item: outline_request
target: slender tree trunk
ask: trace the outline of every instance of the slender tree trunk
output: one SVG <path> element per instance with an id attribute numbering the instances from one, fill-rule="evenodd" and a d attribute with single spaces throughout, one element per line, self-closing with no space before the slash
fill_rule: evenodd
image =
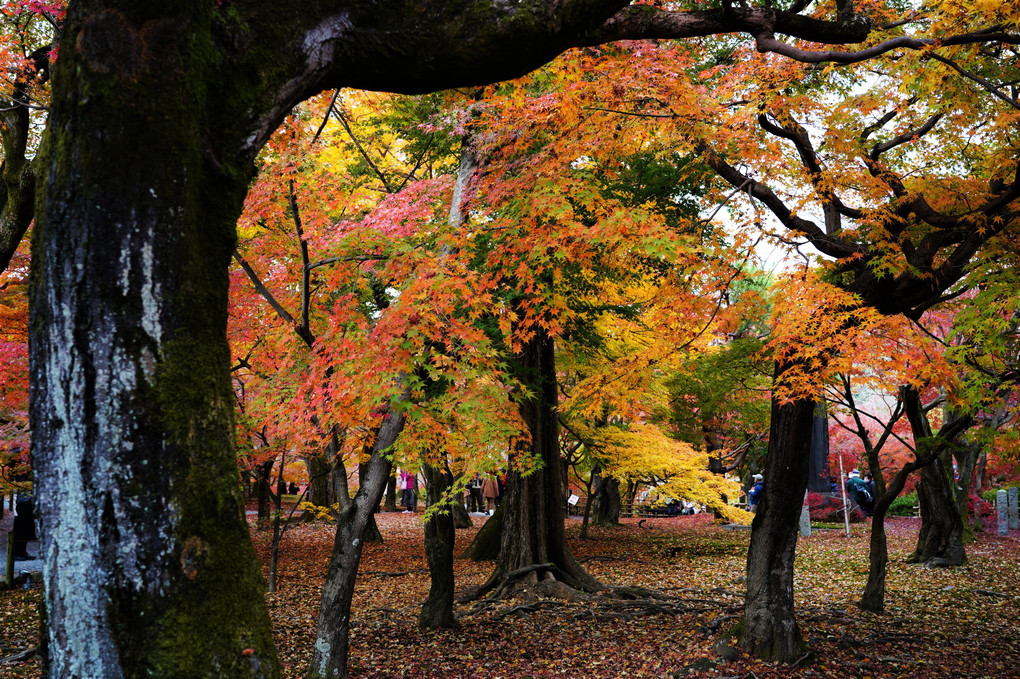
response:
<path id="1" fill-rule="evenodd" d="M 349 482 L 345 464 L 339 457 L 334 457 L 335 461 L 332 467 L 332 478 L 340 510 L 341 511 L 345 510 L 350 504 L 351 500 Z"/>
<path id="2" fill-rule="evenodd" d="M 268 460 L 258 466 L 258 473 L 256 490 L 258 506 L 257 507 L 259 523 L 261 523 L 269 520 L 270 516 L 271 484 L 272 480 L 271 475 L 275 460 Z"/>
<path id="3" fill-rule="evenodd" d="M 229 348 L 226 339 L 228 271 L 237 220 L 253 168 L 241 155 L 243 140 L 225 130 L 243 128 L 221 92 L 208 88 L 215 61 L 210 33 L 212 5 L 190 2 L 145 4 L 115 0 L 69 4 L 54 73 L 46 139 L 38 157 L 40 190 L 33 233 L 30 320 L 32 454 L 41 526 L 50 677 L 208 676 L 243 677 L 279 675 L 261 576 L 244 516 L 235 451 Z"/>
<path id="4" fill-rule="evenodd" d="M 378 503 L 373 509 L 373 513 L 369 518 L 365 532 L 361 539 L 365 542 L 376 543 L 383 543 L 383 538 L 377 524 L 374 514 L 379 511 Z M 359 486 L 365 483 L 365 479 L 368 468 L 368 463 L 359 463 Z"/>
<path id="5" fill-rule="evenodd" d="M 277 590 L 277 580 L 279 557 L 279 548 L 283 533 L 284 527 L 282 513 L 282 499 L 284 494 L 280 486 L 283 481 L 283 475 L 284 459 L 281 459 L 277 485 L 278 491 L 273 497 L 275 511 L 272 522 L 273 532 L 271 543 L 268 585 L 267 591 L 274 594 Z"/>
<path id="6" fill-rule="evenodd" d="M 869 576 L 861 600 L 857 603 L 861 609 L 874 612 L 884 612 L 884 601 L 888 554 L 887 539 L 884 522 L 889 507 L 903 489 L 910 474 L 922 464 L 918 462 L 907 465 L 898 472 L 888 487 L 881 487 L 880 476 L 875 474 L 877 495 L 873 512 L 869 548 Z"/>
<path id="7" fill-rule="evenodd" d="M 392 447 L 403 428 L 405 420 L 404 415 L 391 411 L 386 416 L 377 436 L 369 461 L 362 466 L 360 490 L 339 517 L 332 555 L 320 605 L 311 667 L 307 676 L 311 679 L 334 679 L 347 677 L 351 604 L 365 535 L 378 507 L 393 465 L 385 453 Z"/>
<path id="8" fill-rule="evenodd" d="M 764 471 L 765 482 L 758 510 L 754 517 L 747 561 L 747 588 L 741 637 L 741 646 L 758 658 L 788 662 L 804 655 L 805 645 L 795 617 L 793 589 L 794 560 L 800 513 L 807 482 L 812 425 L 815 403 L 810 400 L 800 400 L 784 405 L 772 402 L 769 448 Z M 782 374 L 782 367 L 777 365 L 777 377 Z"/>
<path id="9" fill-rule="evenodd" d="M 586 496 L 585 503 L 582 514 L 582 524 L 580 532 L 580 539 L 584 540 L 588 539 L 588 528 L 590 520 L 593 500 L 593 489 L 596 489 L 601 484 L 602 480 L 597 471 L 597 467 L 593 466 L 586 485 Z"/>
<path id="10" fill-rule="evenodd" d="M 431 514 L 425 525 L 425 549 L 430 571 L 431 583 L 429 594 L 421 609 L 418 626 L 424 629 L 456 628 L 460 626 L 453 612 L 454 594 L 454 577 L 453 562 L 455 530 L 450 509 L 452 503 L 447 494 L 452 484 L 452 477 L 445 469 L 424 465 L 423 470 L 426 481 L 426 491 Z"/>
<path id="11" fill-rule="evenodd" d="M 954 455 L 958 472 L 958 479 L 954 484 L 954 488 L 958 509 L 963 520 L 963 540 L 966 545 L 973 542 L 975 538 L 975 532 L 983 528 L 983 522 L 979 514 L 970 516 L 969 500 L 972 490 L 972 480 L 979 456 L 980 447 L 975 443 L 967 442 L 955 448 Z"/>
<path id="12" fill-rule="evenodd" d="M 987 452 L 982 450 L 979 455 L 974 474 L 974 479 L 973 492 L 979 495 L 984 488 L 987 465 Z"/>
<path id="13" fill-rule="evenodd" d="M 511 463 L 501 508 L 504 513 L 500 553 L 496 568 L 480 593 L 502 585 L 533 584 L 542 581 L 561 581 L 572 587 L 593 590 L 603 588 L 596 580 L 586 573 L 573 556 L 565 537 L 563 487 L 560 475 L 558 424 L 556 416 L 557 394 L 553 339 L 542 329 L 524 346 L 520 360 L 522 373 L 534 392 L 534 397 L 520 403 L 520 412 L 530 432 L 532 450 L 541 462 L 541 468 L 523 477 Z M 514 578 L 516 583 L 503 583 L 510 574 L 530 567 L 535 567 Z M 544 564 L 551 564 L 552 568 L 540 568 Z"/>

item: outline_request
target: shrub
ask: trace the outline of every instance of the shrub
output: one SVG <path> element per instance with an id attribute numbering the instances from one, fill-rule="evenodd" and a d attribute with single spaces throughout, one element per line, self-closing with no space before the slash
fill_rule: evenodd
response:
<path id="1" fill-rule="evenodd" d="M 972 516 L 980 516 L 982 519 L 990 517 L 995 513 L 995 507 L 993 503 L 979 497 L 975 494 L 971 494 L 968 499 L 968 513 Z"/>
<path id="2" fill-rule="evenodd" d="M 908 494 L 901 495 L 894 499 L 887 512 L 887 516 L 906 516 L 910 517 L 914 516 L 914 509 L 918 501 L 917 492 L 914 491 Z"/>
<path id="3" fill-rule="evenodd" d="M 844 520 L 842 499 L 837 496 L 808 492 L 808 504 L 812 521 L 817 522 L 842 523 Z M 851 507 L 849 516 L 851 524 L 865 520 L 865 513 L 851 500 Z"/>

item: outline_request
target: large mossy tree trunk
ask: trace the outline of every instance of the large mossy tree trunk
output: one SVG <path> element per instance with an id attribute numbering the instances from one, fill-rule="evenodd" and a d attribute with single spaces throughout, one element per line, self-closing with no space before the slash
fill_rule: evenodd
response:
<path id="1" fill-rule="evenodd" d="M 533 397 L 520 403 L 520 413 L 531 435 L 531 449 L 541 466 L 527 475 L 521 475 L 516 464 L 511 463 L 500 509 L 503 513 L 500 552 L 496 568 L 479 593 L 483 593 L 497 587 L 512 588 L 546 582 L 562 582 L 575 589 L 596 590 L 604 587 L 583 570 L 573 555 L 566 540 L 564 521 L 564 503 L 556 412 L 557 392 L 553 339 L 541 328 L 523 347 L 519 360 L 521 375 L 532 391 Z M 529 454 L 528 450 L 516 454 Z"/>
<path id="2" fill-rule="evenodd" d="M 70 3 L 55 69 L 46 137 L 38 159 L 40 186 L 32 248 L 30 340 L 32 451 L 42 537 L 50 677 L 208 676 L 243 677 L 278 676 L 278 665 L 263 593 L 264 586 L 244 516 L 235 451 L 229 346 L 226 342 L 228 270 L 238 217 L 253 168 L 248 158 L 239 160 L 240 130 L 228 134 L 223 103 L 206 88 L 219 68 L 211 62 L 212 3 L 143 3 L 120 1 Z"/>
<path id="3" fill-rule="evenodd" d="M 347 677 L 351 606 L 359 563 L 366 535 L 380 502 L 392 469 L 392 463 L 387 453 L 396 441 L 405 423 L 405 415 L 390 411 L 386 416 L 377 436 L 368 462 L 362 465 L 361 483 L 357 494 L 339 516 L 332 554 L 324 587 L 317 621 L 312 663 L 307 676 L 312 679 Z"/>
<path id="4" fill-rule="evenodd" d="M 430 572 L 431 581 L 429 594 L 422 606 L 419 618 L 419 627 L 425 629 L 456 628 L 460 626 L 453 612 L 454 594 L 454 572 L 453 567 L 455 534 L 454 521 L 451 511 L 453 502 L 449 496 L 449 491 L 453 481 L 452 476 L 444 469 L 425 464 L 423 468 L 426 484 L 426 491 L 430 515 L 424 526 L 425 550 Z"/>
<path id="5" fill-rule="evenodd" d="M 769 445 L 764 472 L 765 481 L 758 510 L 754 517 L 747 559 L 747 589 L 740 635 L 741 646 L 754 656 L 765 659 L 786 662 L 802 657 L 805 651 L 805 644 L 795 617 L 793 587 L 795 550 L 799 531 L 799 519 L 807 482 L 814 402 L 803 399 L 782 405 L 774 400 L 772 404 Z M 777 366 L 776 378 L 783 373 L 781 367 Z"/>

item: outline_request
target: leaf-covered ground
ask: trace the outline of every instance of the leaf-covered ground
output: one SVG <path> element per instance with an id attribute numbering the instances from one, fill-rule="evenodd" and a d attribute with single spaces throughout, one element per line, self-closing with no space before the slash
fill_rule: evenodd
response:
<path id="1" fill-rule="evenodd" d="M 740 610 L 748 532 L 720 529 L 703 516 L 626 521 L 621 528 L 591 530 L 593 540 L 578 541 L 579 521 L 567 524 L 572 547 L 591 574 L 608 584 L 650 587 L 668 596 L 652 604 L 512 600 L 489 606 L 458 605 L 464 628 L 456 631 L 418 631 L 417 610 L 429 587 L 419 515 L 381 514 L 377 517 L 386 544 L 367 544 L 354 603 L 351 666 L 354 677 L 437 677 L 742 677 L 1020 677 L 1020 532 L 1003 538 L 986 533 L 968 548 L 969 564 L 956 570 L 932 569 L 902 563 L 913 546 L 920 522 L 914 518 L 888 521 L 891 559 L 887 588 L 887 613 L 879 616 L 855 608 L 866 577 L 868 525 L 853 526 L 849 541 L 840 530 L 821 530 L 799 542 L 796 585 L 799 621 L 814 654 L 795 666 L 776 666 L 741 655 L 723 663 L 711 646 Z M 300 677 L 309 660 L 318 601 L 333 534 L 330 526 L 302 525 L 291 529 L 284 538 L 279 592 L 267 596 L 286 677 Z M 34 643 L 37 589 L 0 594 L 0 638 L 5 656 Z M 493 564 L 456 561 L 457 588 L 482 584 Z M 0 666 L 0 676 L 38 677 L 35 662 Z M 253 532 L 262 559 L 268 557 L 268 532 Z M 457 531 L 458 550 L 465 548 L 476 529 Z"/>

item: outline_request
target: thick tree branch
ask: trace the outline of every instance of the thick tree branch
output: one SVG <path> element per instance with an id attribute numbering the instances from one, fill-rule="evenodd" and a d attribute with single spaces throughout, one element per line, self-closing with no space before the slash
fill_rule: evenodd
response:
<path id="1" fill-rule="evenodd" d="M 812 245 L 825 254 L 840 259 L 866 253 L 861 246 L 841 240 L 836 236 L 825 233 L 817 224 L 793 214 L 785 204 L 770 188 L 746 175 L 730 165 L 709 146 L 708 142 L 700 141 L 695 147 L 712 169 L 733 187 L 741 187 L 751 196 L 765 204 L 784 226 L 793 231 L 802 233 L 808 238 Z"/>

